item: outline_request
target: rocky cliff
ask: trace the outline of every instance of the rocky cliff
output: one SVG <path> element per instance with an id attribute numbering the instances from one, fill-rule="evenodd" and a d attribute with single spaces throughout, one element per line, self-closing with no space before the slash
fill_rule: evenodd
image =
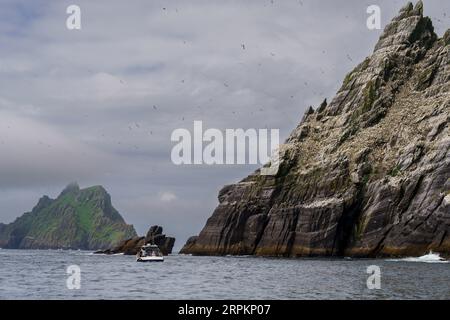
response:
<path id="1" fill-rule="evenodd" d="M 146 244 L 156 244 L 164 255 L 171 254 L 175 242 L 175 238 L 171 237 L 167 237 L 163 232 L 163 227 L 154 225 L 150 228 L 145 236 L 141 237 L 137 236 L 129 239 L 124 240 L 117 245 L 109 249 L 97 251 L 94 253 L 99 254 L 115 254 L 122 253 L 126 255 L 136 255 L 142 246 Z"/>
<path id="2" fill-rule="evenodd" d="M 226 186 L 219 193 L 219 204 L 198 236 L 190 238 L 180 253 L 203 255 L 221 255 L 225 254 L 279 256 L 356 256 L 360 257 L 421 255 L 429 250 L 450 254 L 450 144 L 449 129 L 450 107 L 450 29 L 440 39 L 436 36 L 430 19 L 423 16 L 423 3 L 419 2 L 414 6 L 409 2 L 385 29 L 373 53 L 346 76 L 340 89 L 331 102 L 324 101 L 316 110 L 309 108 L 299 125 L 281 147 L 280 171 L 274 176 L 263 176 L 257 171 L 237 184 Z"/>
<path id="3" fill-rule="evenodd" d="M 0 224 L 0 247 L 14 249 L 83 249 L 90 250 L 111 247 L 128 238 L 136 236 L 133 225 L 127 225 L 122 217 L 112 205 L 110 196 L 102 186 L 96 186 L 84 189 L 80 189 L 77 184 L 71 184 L 54 200 L 46 196 L 42 197 L 32 211 L 24 214 L 8 225 Z"/>

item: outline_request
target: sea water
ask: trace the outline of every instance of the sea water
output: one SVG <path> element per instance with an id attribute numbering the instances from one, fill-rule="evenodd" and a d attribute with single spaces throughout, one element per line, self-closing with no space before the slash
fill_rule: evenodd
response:
<path id="1" fill-rule="evenodd" d="M 118 255 L 97 255 L 84 251 L 40 250 L 4 250 L 0 251 L 0 299 L 450 299 L 450 263 L 427 263 L 426 259 L 377 260 L 361 259 L 294 259 L 247 257 L 200 257 L 185 255 L 169 255 L 163 263 L 137 263 L 134 256 Z M 368 266 L 379 266 L 380 274 L 380 289 L 368 289 L 367 281 L 371 274 L 367 273 Z M 69 289 L 68 280 L 73 275 L 66 272 L 72 265 L 79 266 L 79 289 Z"/>

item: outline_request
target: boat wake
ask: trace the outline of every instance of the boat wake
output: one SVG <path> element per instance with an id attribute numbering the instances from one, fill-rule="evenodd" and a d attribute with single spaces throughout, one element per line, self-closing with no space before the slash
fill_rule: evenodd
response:
<path id="1" fill-rule="evenodd" d="M 430 251 L 428 254 L 418 257 L 410 257 L 399 259 L 389 259 L 386 261 L 392 261 L 413 262 L 432 263 L 449 263 L 450 261 L 446 260 L 439 255 L 438 253 L 434 253 Z"/>

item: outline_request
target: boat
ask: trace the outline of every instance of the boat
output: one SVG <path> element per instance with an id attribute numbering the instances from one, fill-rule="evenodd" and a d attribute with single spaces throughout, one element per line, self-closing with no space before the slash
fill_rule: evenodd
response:
<path id="1" fill-rule="evenodd" d="M 153 244 L 147 244 L 143 246 L 142 246 L 136 256 L 136 261 L 139 262 L 163 262 L 164 260 L 163 254 L 161 252 L 158 246 Z"/>

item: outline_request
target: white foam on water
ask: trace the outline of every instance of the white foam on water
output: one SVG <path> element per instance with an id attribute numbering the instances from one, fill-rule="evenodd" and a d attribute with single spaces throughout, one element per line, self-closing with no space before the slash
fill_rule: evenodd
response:
<path id="1" fill-rule="evenodd" d="M 389 259 L 386 261 L 399 261 L 414 262 L 433 263 L 449 263 L 450 261 L 446 260 L 439 255 L 438 253 L 433 253 L 431 250 L 428 254 L 418 257 L 410 257 L 399 259 Z"/>

